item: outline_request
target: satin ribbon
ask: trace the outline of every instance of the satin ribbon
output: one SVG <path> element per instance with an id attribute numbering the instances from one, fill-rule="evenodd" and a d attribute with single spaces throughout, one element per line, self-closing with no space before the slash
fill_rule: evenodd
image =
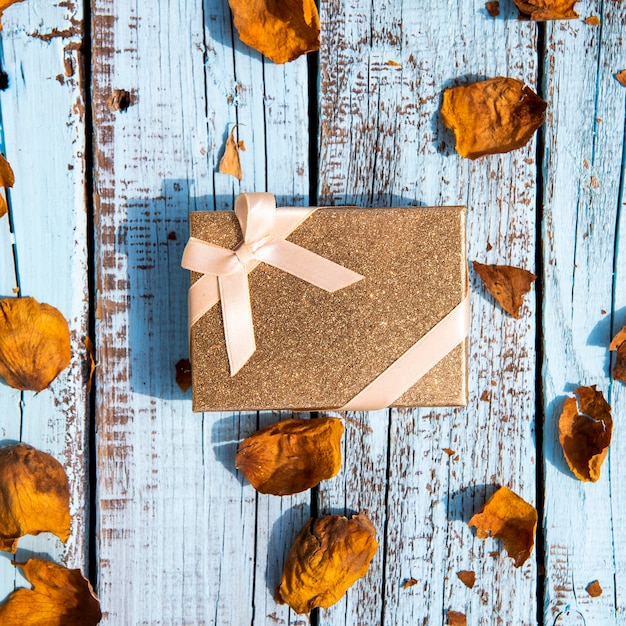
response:
<path id="1" fill-rule="evenodd" d="M 470 324 L 469 294 L 461 302 L 418 341 L 344 406 L 336 410 L 343 411 L 376 410 L 391 406 L 435 365 L 468 336 Z"/>
<path id="2" fill-rule="evenodd" d="M 316 207 L 276 209 L 275 198 L 271 193 L 245 193 L 238 196 L 235 203 L 235 213 L 242 229 L 243 239 L 233 251 L 195 238 L 190 238 L 183 254 L 182 267 L 204 275 L 189 289 L 189 321 L 190 327 L 219 301 L 221 302 L 225 340 L 232 377 L 242 368 L 256 350 L 248 279 L 247 275 L 261 262 L 275 267 L 329 292 L 340 290 L 364 278 L 359 274 L 284 239 L 316 211 Z"/>

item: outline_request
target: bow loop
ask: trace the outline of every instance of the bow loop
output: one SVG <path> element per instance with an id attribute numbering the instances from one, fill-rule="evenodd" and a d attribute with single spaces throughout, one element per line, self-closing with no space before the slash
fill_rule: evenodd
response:
<path id="1" fill-rule="evenodd" d="M 247 275 L 261 262 L 271 265 L 329 292 L 338 291 L 364 278 L 359 274 L 286 240 L 287 236 L 302 224 L 317 209 L 313 208 L 276 209 L 275 198 L 271 193 L 239 194 L 235 203 L 235 210 L 244 238 L 232 251 L 191 237 L 183 254 L 182 267 L 203 274 L 189 289 L 189 305 L 190 327 L 220 300 L 221 304 L 227 352 L 232 376 L 236 374 L 256 351 Z"/>

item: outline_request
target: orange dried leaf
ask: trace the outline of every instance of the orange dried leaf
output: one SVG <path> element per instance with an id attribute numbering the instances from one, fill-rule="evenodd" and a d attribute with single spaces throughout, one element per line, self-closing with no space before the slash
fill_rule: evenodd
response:
<path id="1" fill-rule="evenodd" d="M 412 578 L 405 580 L 402 586 L 403 590 L 414 586 L 417 585 L 417 580 L 413 578 Z"/>
<path id="2" fill-rule="evenodd" d="M 448 610 L 447 615 L 447 620 L 448 626 L 466 626 L 467 622 L 465 614 L 459 612 Z"/>
<path id="3" fill-rule="evenodd" d="M 593 15 L 588 17 L 584 20 L 585 24 L 589 25 L 598 26 L 600 25 L 600 20 L 598 16 Z"/>
<path id="4" fill-rule="evenodd" d="M 588 594 L 592 597 L 598 597 L 603 594 L 603 590 L 598 580 L 594 580 L 587 585 L 586 590 Z"/>
<path id="5" fill-rule="evenodd" d="M 485 3 L 485 7 L 488 13 L 492 17 L 496 17 L 500 15 L 500 9 L 498 0 L 490 1 Z"/>
<path id="6" fill-rule="evenodd" d="M 448 456 L 452 456 L 455 454 L 455 450 L 454 450 L 450 448 L 443 448 L 443 450 Z"/>
<path id="7" fill-rule="evenodd" d="M 234 139 L 234 132 L 238 125 L 234 125 L 227 139 L 224 152 L 219 164 L 219 173 L 230 175 L 234 176 L 242 181 L 243 175 L 240 162 L 238 143 Z"/>
<path id="8" fill-rule="evenodd" d="M 176 374 L 175 380 L 178 385 L 183 392 L 185 392 L 191 387 L 192 383 L 192 370 L 190 361 L 187 359 L 181 359 L 175 364 Z"/>
<path id="9" fill-rule="evenodd" d="M 236 28 L 242 41 L 277 63 L 281 64 L 295 59 L 301 55 L 319 49 L 320 22 L 315 0 L 280 0 L 229 0 Z"/>
<path id="10" fill-rule="evenodd" d="M 626 326 L 620 330 L 610 343 L 610 351 L 617 351 L 616 359 L 612 374 L 614 379 L 626 382 Z"/>
<path id="11" fill-rule="evenodd" d="M 536 21 L 541 21 L 567 19 L 577 18 L 578 14 L 574 11 L 574 7 L 578 0 L 514 0 L 514 2 L 520 12 L 520 18 L 528 19 Z"/>
<path id="12" fill-rule="evenodd" d="M 102 618 L 99 602 L 89 582 L 84 578 L 79 570 L 71 570 L 57 564 L 37 559 L 31 559 L 23 564 L 18 564 L 29 582 L 33 585 L 33 589 L 19 589 L 13 592 L 4 604 L 0 606 L 0 625 L 5 626 L 94 626 L 100 622 Z"/>
<path id="13" fill-rule="evenodd" d="M 15 552 L 19 538 L 25 535 L 37 535 L 43 532 L 49 532 L 55 535 L 65 543 L 70 536 L 69 489 L 68 480 L 62 465 L 50 455 L 25 444 L 21 443 L 0 448 L 0 550 Z"/>
<path id="14" fill-rule="evenodd" d="M 626 69 L 616 72 L 615 76 L 618 81 L 622 86 L 626 87 Z"/>
<path id="15" fill-rule="evenodd" d="M 365 575 L 378 546 L 374 527 L 366 515 L 358 514 L 349 519 L 339 516 L 327 516 L 309 520 L 296 537 L 287 557 L 280 583 L 276 589 L 276 601 L 280 604 L 287 604 L 299 614 L 307 613 L 317 607 L 327 608 L 339 600 L 354 582 Z"/>
<path id="16" fill-rule="evenodd" d="M 10 188 L 13 187 L 15 180 L 14 173 L 9 163 L 4 156 L 0 153 L 0 187 Z"/>
<path id="17" fill-rule="evenodd" d="M 471 518 L 469 526 L 476 526 L 476 536 L 483 539 L 491 536 L 502 540 L 509 556 L 515 560 L 515 567 L 520 567 L 529 557 L 533 548 L 538 517 L 536 509 L 516 494 L 506 487 L 501 487 L 492 496 L 480 511 Z"/>
<path id="18" fill-rule="evenodd" d="M 575 397 L 566 399 L 559 421 L 559 439 L 567 462 L 574 475 L 581 480 L 595 482 L 599 479 L 601 466 L 608 453 L 608 447 L 611 441 L 613 422 L 611 415 L 611 408 L 604 398 L 601 391 L 597 391 L 595 385 L 589 387 L 581 386 L 574 392 Z"/>
<path id="19" fill-rule="evenodd" d="M 7 384 L 17 389 L 39 391 L 45 389 L 70 362 L 70 337 L 68 324 L 64 317 L 55 307 L 37 302 L 33 297 L 25 298 L 8 298 L 0 300 L 0 375 Z"/>
<path id="20" fill-rule="evenodd" d="M 544 121 L 547 104 L 528 87 L 518 80 L 504 77 L 490 79 L 444 90 L 441 115 L 444 125 L 454 131 L 457 151 L 461 156 L 472 159 L 491 154 L 504 153 L 520 148 L 528 142 L 536 130 Z"/>
<path id="21" fill-rule="evenodd" d="M 235 460 L 235 465 L 259 492 L 282 496 L 302 492 L 337 474 L 341 467 L 341 440 L 344 428 L 340 418 L 329 418 L 311 419 L 289 419 L 273 424 L 258 431 L 241 442 Z"/>
<path id="22" fill-rule="evenodd" d="M 462 570 L 457 573 L 458 578 L 469 588 L 471 589 L 475 586 L 476 576 L 475 572 L 467 570 Z"/>
<path id="23" fill-rule="evenodd" d="M 86 336 L 82 339 L 85 346 L 86 354 L 86 362 L 88 370 L 88 375 L 86 387 L 89 394 L 92 388 L 93 378 L 95 371 L 96 367 L 95 356 L 94 357 L 95 349 L 93 343 L 89 337 Z"/>
<path id="24" fill-rule="evenodd" d="M 505 265 L 484 265 L 474 260 L 473 267 L 484 283 L 487 289 L 494 297 L 503 309 L 513 317 L 517 319 L 523 302 L 523 296 L 528 292 L 536 278 L 534 274 L 524 269 Z"/>

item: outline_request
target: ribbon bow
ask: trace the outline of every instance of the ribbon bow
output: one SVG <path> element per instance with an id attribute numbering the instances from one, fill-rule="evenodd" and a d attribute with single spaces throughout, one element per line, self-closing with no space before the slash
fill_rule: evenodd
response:
<path id="1" fill-rule="evenodd" d="M 346 287 L 365 277 L 284 239 L 314 213 L 316 208 L 276 208 L 274 195 L 269 193 L 245 193 L 238 196 L 235 203 L 235 213 L 239 221 L 244 239 L 232 250 L 211 244 L 192 237 L 188 241 L 183 255 L 182 267 L 203 274 L 189 289 L 189 320 L 191 326 L 219 301 L 221 303 L 227 352 L 232 377 L 242 368 L 256 350 L 248 281 L 247 274 L 262 262 L 282 270 L 329 292 L 333 292 Z"/>

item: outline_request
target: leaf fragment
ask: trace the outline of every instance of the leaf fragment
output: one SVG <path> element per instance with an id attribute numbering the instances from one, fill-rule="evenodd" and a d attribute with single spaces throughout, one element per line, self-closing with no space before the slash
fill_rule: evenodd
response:
<path id="1" fill-rule="evenodd" d="M 319 49 L 320 22 L 317 8 L 314 0 L 256 0 L 228 0 L 233 14 L 234 24 L 242 41 L 263 54 L 278 64 L 291 61 L 303 54 Z"/>
<path id="2" fill-rule="evenodd" d="M 13 187 L 15 180 L 13 171 L 10 165 L 4 156 L 0 153 L 0 187 L 7 188 Z M 8 210 L 8 205 L 6 199 L 3 194 L 0 194 L 0 218 L 7 214 Z"/>
<path id="3" fill-rule="evenodd" d="M 500 11 L 499 0 L 495 0 L 493 1 L 489 1 L 485 3 L 485 7 L 489 15 L 494 18 L 500 16 Z"/>
<path id="4" fill-rule="evenodd" d="M 588 594 L 592 597 L 597 597 L 602 596 L 603 590 L 598 580 L 594 580 L 587 585 L 586 590 Z"/>
<path id="5" fill-rule="evenodd" d="M 456 151 L 462 156 L 472 160 L 486 155 L 509 152 L 524 146 L 544 120 L 547 104 L 528 87 L 516 79 L 504 77 L 497 77 L 447 89 L 443 93 L 441 115 L 444 125 L 454 131 L 456 142 Z"/>
<path id="6" fill-rule="evenodd" d="M 473 268 L 480 277 L 488 290 L 504 310 L 517 320 L 519 317 L 524 295 L 529 292 L 532 285 L 536 278 L 534 274 L 524 269 L 505 265 L 484 265 L 474 260 Z"/>
<path id="7" fill-rule="evenodd" d="M 235 460 L 235 464 L 258 492 L 282 496 L 302 492 L 337 474 L 341 467 L 341 440 L 344 428 L 340 419 L 331 417 L 325 418 L 303 419 L 292 418 L 275 423 L 260 430 L 243 440 L 240 445 Z"/>
<path id="8" fill-rule="evenodd" d="M 92 389 L 93 379 L 96 367 L 95 354 L 95 348 L 93 343 L 91 339 L 86 335 L 83 339 L 84 344 L 86 353 L 86 362 L 88 371 L 86 387 L 87 393 L 90 393 Z"/>
<path id="9" fill-rule="evenodd" d="M 535 21 L 542 21 L 568 19 L 578 18 L 578 14 L 574 11 L 574 7 L 578 0 L 513 0 L 520 13 L 520 19 L 529 19 Z"/>
<path id="10" fill-rule="evenodd" d="M 407 589 L 417 585 L 418 581 L 414 578 L 410 578 L 405 580 L 402 586 L 403 589 Z"/>
<path id="11" fill-rule="evenodd" d="M 614 379 L 626 382 L 626 326 L 624 326 L 615 336 L 611 342 L 609 347 L 610 351 L 617 351 L 616 359 L 612 374 Z"/>
<path id="12" fill-rule="evenodd" d="M 466 626 L 467 622 L 466 615 L 460 612 L 449 610 L 447 612 L 447 620 L 448 626 Z"/>
<path id="13" fill-rule="evenodd" d="M 585 24 L 595 26 L 599 26 L 600 24 L 600 19 L 597 15 L 592 15 L 587 17 L 584 21 Z"/>
<path id="14" fill-rule="evenodd" d="M 620 71 L 615 74 L 615 77 L 617 80 L 622 86 L 626 87 L 626 69 Z"/>
<path id="15" fill-rule="evenodd" d="M 505 549 L 510 557 L 514 559 L 516 567 L 520 567 L 529 557 L 532 551 L 538 518 L 536 509 L 519 496 L 506 487 L 500 487 L 491 497 L 480 511 L 473 516 L 469 522 L 469 526 L 476 526 L 476 537 L 483 539 L 491 536 L 503 540 Z"/>
<path id="16" fill-rule="evenodd" d="M 16 563 L 22 570 L 28 581 L 33 585 L 33 589 L 18 589 L 12 593 L 4 604 L 0 606 L 0 625 L 5 626 L 94 626 L 100 622 L 102 618 L 99 601 L 95 595 L 89 581 L 85 579 L 79 569 L 71 570 L 57 564 L 37 559 L 31 559 L 24 563 Z"/>
<path id="17" fill-rule="evenodd" d="M 64 542 L 70 537 L 69 487 L 68 480 L 62 465 L 50 455 L 23 443 L 0 448 L 0 550 L 15 552 L 19 538 L 25 535 L 37 535 L 43 532 L 50 532 Z"/>
<path id="18" fill-rule="evenodd" d="M 40 303 L 30 296 L 25 298 L 6 298 L 0 300 L 0 375 L 8 385 L 18 389 L 40 391 L 48 387 L 57 375 L 69 365 L 71 355 L 68 323 L 58 309 L 50 305 Z"/>
<path id="19" fill-rule="evenodd" d="M 581 386 L 574 393 L 575 397 L 566 398 L 559 421 L 559 439 L 567 462 L 574 475 L 582 481 L 596 482 L 600 477 L 600 468 L 607 455 L 611 440 L 613 424 L 610 405 L 606 401 L 602 393 L 593 386 Z"/>
<path id="20" fill-rule="evenodd" d="M 227 139 L 225 146 L 224 153 L 220 161 L 218 171 L 220 173 L 234 176 L 240 180 L 243 180 L 243 173 L 241 167 L 239 153 L 240 148 L 239 144 L 244 142 L 236 142 L 234 138 L 234 132 L 238 125 L 234 125 Z"/>
<path id="21" fill-rule="evenodd" d="M 469 588 L 471 589 L 475 586 L 476 576 L 475 571 L 463 570 L 457 573 L 457 577 Z"/>
<path id="22" fill-rule="evenodd" d="M 365 575 L 378 546 L 374 526 L 365 514 L 358 514 L 349 519 L 339 516 L 326 516 L 309 520 L 296 537 L 287 557 L 280 582 L 275 592 L 276 601 L 280 604 L 287 604 L 299 614 L 305 614 L 317 607 L 327 608 L 339 600 L 358 579 Z"/>
<path id="23" fill-rule="evenodd" d="M 182 391 L 185 392 L 192 386 L 192 368 L 189 359 L 180 359 L 175 365 L 176 375 L 175 380 Z"/>

